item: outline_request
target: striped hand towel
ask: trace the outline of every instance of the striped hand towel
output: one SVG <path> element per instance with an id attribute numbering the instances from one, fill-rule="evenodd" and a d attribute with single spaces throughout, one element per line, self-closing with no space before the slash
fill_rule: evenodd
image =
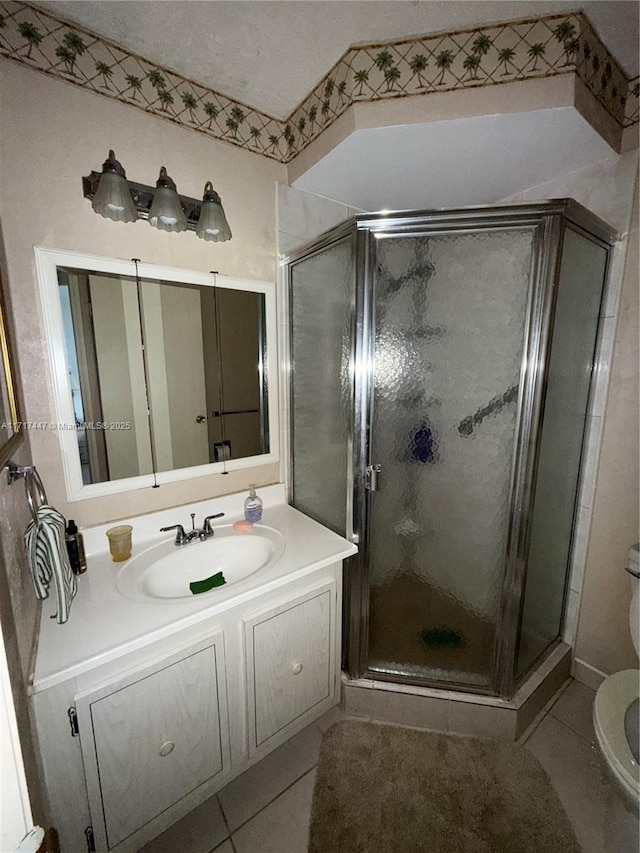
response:
<path id="1" fill-rule="evenodd" d="M 68 557 L 65 540 L 65 519 L 56 509 L 43 503 L 37 510 L 37 520 L 30 523 L 24 535 L 27 559 L 38 599 L 46 599 L 49 595 L 49 588 L 52 577 L 55 582 L 57 602 L 56 620 L 61 624 L 67 621 L 72 601 L 77 591 L 76 577 L 72 572 Z"/>

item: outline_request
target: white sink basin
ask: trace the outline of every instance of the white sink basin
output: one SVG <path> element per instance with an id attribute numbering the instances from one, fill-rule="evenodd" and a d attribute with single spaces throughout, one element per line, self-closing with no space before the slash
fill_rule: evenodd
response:
<path id="1" fill-rule="evenodd" d="M 230 524 L 215 527 L 215 536 L 202 542 L 197 541 L 181 546 L 176 546 L 173 539 L 154 545 L 129 560 L 117 574 L 117 588 L 122 595 L 132 600 L 162 603 L 217 595 L 228 586 L 238 583 L 261 569 L 269 568 L 284 552 L 284 539 L 278 531 L 262 525 L 255 526 L 251 532 L 235 532 Z"/>

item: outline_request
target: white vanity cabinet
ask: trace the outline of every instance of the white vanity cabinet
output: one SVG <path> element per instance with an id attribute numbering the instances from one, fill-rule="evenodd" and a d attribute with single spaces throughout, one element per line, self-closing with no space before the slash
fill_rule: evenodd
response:
<path id="1" fill-rule="evenodd" d="M 336 677 L 335 658 L 336 584 L 329 584 L 310 592 L 305 596 L 270 609 L 245 622 L 245 644 L 247 659 L 247 686 L 249 713 L 249 747 L 251 756 L 283 741 L 282 737 L 296 721 L 304 722 L 313 718 L 315 709 L 332 699 Z"/>
<path id="2" fill-rule="evenodd" d="M 124 849 L 124 842 L 133 837 L 132 849 L 137 849 L 134 835 L 172 806 L 213 780 L 230 766 L 223 644 L 220 634 L 215 639 L 115 682 L 76 698 L 77 719 L 82 720 L 81 745 L 96 847 L 104 850 Z"/>
<path id="3" fill-rule="evenodd" d="M 176 821 L 339 701 L 342 564 L 339 560 L 250 595 L 226 609 L 220 609 L 104 663 L 95 663 L 85 671 L 34 693 L 33 700 L 41 767 L 48 804 L 47 820 L 58 829 L 63 852 L 135 853 Z"/>

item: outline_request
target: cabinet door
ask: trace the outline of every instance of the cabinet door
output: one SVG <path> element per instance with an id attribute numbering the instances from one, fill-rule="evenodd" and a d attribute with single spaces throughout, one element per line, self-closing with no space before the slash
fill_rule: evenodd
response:
<path id="1" fill-rule="evenodd" d="M 128 679 L 115 689 L 103 690 L 77 701 L 82 745 L 95 831 L 97 824 L 110 851 L 150 821 L 221 771 L 226 764 L 222 738 L 219 699 L 220 678 L 216 644 L 178 659 L 134 679 Z"/>
<path id="2" fill-rule="evenodd" d="M 250 721 L 250 738 L 252 751 L 265 746 L 270 739 L 283 734 L 285 729 L 319 706 L 332 700 L 335 690 L 335 583 L 265 613 L 246 623 L 248 688 Z"/>

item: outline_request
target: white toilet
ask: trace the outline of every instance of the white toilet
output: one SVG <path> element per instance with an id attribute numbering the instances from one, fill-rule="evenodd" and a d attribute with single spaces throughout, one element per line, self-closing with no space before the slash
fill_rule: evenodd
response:
<path id="1" fill-rule="evenodd" d="M 612 773 L 620 785 L 628 804 L 638 813 L 640 796 L 639 718 L 640 698 L 640 669 L 631 669 L 618 672 L 606 678 L 598 690 L 595 698 L 593 715 L 595 730 L 599 746 Z M 630 631 L 636 651 L 640 656 L 640 561 L 640 543 L 630 548 L 628 570 L 633 590 L 630 612 Z"/>

